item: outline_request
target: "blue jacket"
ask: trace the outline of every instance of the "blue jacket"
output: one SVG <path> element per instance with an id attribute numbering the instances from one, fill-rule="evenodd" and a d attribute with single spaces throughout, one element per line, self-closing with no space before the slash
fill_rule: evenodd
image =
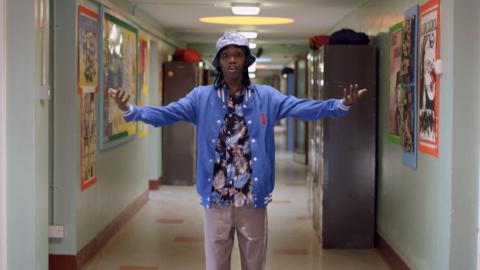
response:
<path id="1" fill-rule="evenodd" d="M 286 96 L 277 90 L 269 86 L 252 84 L 251 93 L 243 104 L 245 119 L 247 123 L 251 142 L 252 162 L 252 177 L 254 204 L 254 208 L 264 208 L 271 200 L 274 187 L 275 159 L 274 128 L 275 122 L 286 117 L 293 117 L 308 121 L 330 116 L 331 117 L 341 116 L 347 113 L 349 108 L 343 105 L 339 99 L 332 99 L 323 101 L 317 100 L 301 99 L 291 96 Z M 130 112 L 124 114 L 125 121 L 141 121 L 156 126 L 161 126 L 171 124 L 177 121 L 186 121 L 195 124 L 197 128 L 196 136 L 197 150 L 196 173 L 196 189 L 200 197 L 200 202 L 204 207 L 211 208 L 212 183 L 216 141 L 227 109 L 226 97 L 228 93 L 216 90 L 212 84 L 195 88 L 183 98 L 162 107 L 144 106 L 140 107 L 130 106 Z"/>

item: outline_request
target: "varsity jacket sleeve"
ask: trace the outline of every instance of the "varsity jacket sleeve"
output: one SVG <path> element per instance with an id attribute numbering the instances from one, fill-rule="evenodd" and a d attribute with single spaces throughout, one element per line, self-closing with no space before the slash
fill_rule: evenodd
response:
<path id="1" fill-rule="evenodd" d="M 175 102 L 172 102 L 165 106 L 130 106 L 128 111 L 122 112 L 126 122 L 135 121 L 140 121 L 152 125 L 156 127 L 171 124 L 178 121 L 184 121 L 196 124 L 197 115 L 196 114 L 197 98 L 195 88 L 189 94 Z"/>
<path id="2" fill-rule="evenodd" d="M 294 117 L 306 121 L 310 121 L 326 117 L 332 117 L 343 116 L 348 112 L 350 107 L 342 104 L 341 99 L 316 100 L 308 99 L 302 99 L 292 96 L 286 96 L 279 91 L 273 88 L 271 88 L 269 92 L 276 111 L 276 121 L 286 117 Z"/>

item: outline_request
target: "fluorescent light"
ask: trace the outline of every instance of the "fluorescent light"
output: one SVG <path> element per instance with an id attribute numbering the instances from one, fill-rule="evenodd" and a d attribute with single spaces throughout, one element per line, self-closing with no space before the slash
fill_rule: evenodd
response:
<path id="1" fill-rule="evenodd" d="M 218 24 L 231 25 L 246 25 L 250 26 L 255 25 L 268 25 L 285 24 L 289 24 L 294 23 L 294 20 L 290 18 L 276 17 L 241 16 L 223 16 L 219 17 L 204 17 L 199 19 L 199 21 L 206 23 Z"/>
<path id="2" fill-rule="evenodd" d="M 250 39 L 255 39 L 258 35 L 258 33 L 256 32 L 237 32 L 240 34 L 244 36 L 245 38 Z"/>
<path id="3" fill-rule="evenodd" d="M 232 10 L 233 14 L 238 15 L 258 15 L 260 11 L 260 7 L 259 4 L 255 3 L 249 3 L 251 4 L 245 3 L 233 3 L 232 6 Z"/>
<path id="4" fill-rule="evenodd" d="M 255 43 L 249 43 L 249 48 L 251 49 L 255 49 L 257 46 L 257 44 Z"/>
<path id="5" fill-rule="evenodd" d="M 256 61 L 258 63 L 263 63 L 270 62 L 273 60 L 270 58 L 266 58 L 260 57 L 262 58 L 257 58 Z"/>

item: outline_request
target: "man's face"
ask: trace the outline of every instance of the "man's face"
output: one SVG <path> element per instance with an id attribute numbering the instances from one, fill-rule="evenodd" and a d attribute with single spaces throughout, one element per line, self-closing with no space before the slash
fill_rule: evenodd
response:
<path id="1" fill-rule="evenodd" d="M 230 45 L 225 48 L 220 52 L 219 56 L 219 62 L 225 79 L 238 79 L 242 77 L 246 58 L 244 49 L 234 45 Z"/>

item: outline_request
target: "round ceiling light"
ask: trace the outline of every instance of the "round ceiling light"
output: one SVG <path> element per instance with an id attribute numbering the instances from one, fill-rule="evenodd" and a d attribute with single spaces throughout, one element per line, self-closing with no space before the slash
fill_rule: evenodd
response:
<path id="1" fill-rule="evenodd" d="M 271 17 L 249 16 L 226 16 L 222 17 L 208 17 L 200 18 L 199 21 L 206 23 L 218 24 L 237 25 L 266 25 L 285 24 L 289 24 L 294 22 L 294 20 L 290 18 L 278 17 Z"/>

